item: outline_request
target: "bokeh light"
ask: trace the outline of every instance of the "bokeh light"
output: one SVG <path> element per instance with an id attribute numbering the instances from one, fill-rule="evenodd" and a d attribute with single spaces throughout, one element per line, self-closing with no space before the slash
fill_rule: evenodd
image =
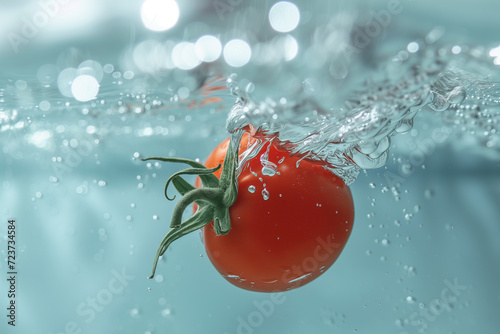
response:
<path id="1" fill-rule="evenodd" d="M 83 74 L 76 77 L 73 81 L 71 85 L 71 91 L 75 99 L 82 102 L 91 101 L 89 100 L 95 99 L 99 90 L 99 84 L 98 80 L 94 77 L 90 75 Z"/>
<path id="2" fill-rule="evenodd" d="M 177 4 L 174 0 L 146 0 L 143 4 L 141 10 L 141 17 L 142 21 L 146 28 L 155 31 L 164 31 L 172 28 L 177 22 L 179 18 L 179 8 Z"/>
<path id="3" fill-rule="evenodd" d="M 489 56 L 494 58 L 494 64 L 496 65 L 500 65 L 500 46 L 493 48 L 489 51 Z"/>
<path id="4" fill-rule="evenodd" d="M 273 5 L 269 12 L 269 20 L 272 27 L 275 31 L 284 33 L 289 32 L 293 30 L 298 26 L 300 19 L 300 12 L 297 6 L 290 2 L 285 1 L 281 1 Z"/>
<path id="5" fill-rule="evenodd" d="M 284 60 L 289 61 L 293 59 L 297 56 L 299 47 L 297 40 L 292 36 L 291 35 L 287 35 L 284 40 L 283 42 L 284 52 Z"/>
<path id="6" fill-rule="evenodd" d="M 197 55 L 195 45 L 194 43 L 186 42 L 181 42 L 175 45 L 172 51 L 172 60 L 175 66 L 180 69 L 185 70 L 189 70 L 194 68 L 200 64 L 201 62 Z"/>
<path id="7" fill-rule="evenodd" d="M 214 36 L 208 35 L 204 35 L 197 40 L 195 44 L 196 53 L 199 59 L 204 62 L 212 62 L 216 60 L 220 57 L 222 50 L 222 46 L 218 38 Z"/>
<path id="8" fill-rule="evenodd" d="M 234 39 L 226 43 L 224 47 L 223 54 L 224 59 L 229 66 L 235 67 L 239 67 L 243 66 L 248 63 L 251 57 L 251 49 L 250 45 L 246 42 L 240 39 Z"/>

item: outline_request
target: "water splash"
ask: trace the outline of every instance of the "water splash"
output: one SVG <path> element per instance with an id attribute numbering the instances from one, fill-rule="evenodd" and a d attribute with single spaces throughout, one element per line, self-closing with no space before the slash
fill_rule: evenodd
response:
<path id="1" fill-rule="evenodd" d="M 443 120 L 452 124 L 460 124 L 470 133 L 481 134 L 484 146 L 500 151 L 500 138 L 496 132 L 496 126 L 500 120 L 500 90 L 497 83 L 491 80 L 490 73 L 498 71 L 485 50 L 474 49 L 454 55 L 443 52 L 444 48 L 422 47 L 418 53 L 397 57 L 388 61 L 359 87 L 358 91 L 340 107 L 325 108 L 308 95 L 299 96 L 296 100 L 282 99 L 276 101 L 269 97 L 263 100 L 254 99 L 249 91 L 241 88 L 236 75 L 229 77 L 228 86 L 238 99 L 227 117 L 226 128 L 231 133 L 241 129 L 250 129 L 258 135 L 272 136 L 277 144 L 302 159 L 323 165 L 345 180 L 348 185 L 353 182 L 361 169 L 379 168 L 387 162 L 392 137 L 399 133 L 405 133 L 412 129 L 414 116 L 423 108 L 439 113 Z"/>

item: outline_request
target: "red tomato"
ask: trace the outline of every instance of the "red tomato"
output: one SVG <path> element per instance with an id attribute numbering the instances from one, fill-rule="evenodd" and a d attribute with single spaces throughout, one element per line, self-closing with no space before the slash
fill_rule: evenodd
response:
<path id="1" fill-rule="evenodd" d="M 203 235 L 207 255 L 219 273 L 231 283 L 241 288 L 254 291 L 269 292 L 285 291 L 296 288 L 310 282 L 322 274 L 337 260 L 349 237 L 353 226 L 354 208 L 350 190 L 339 177 L 320 166 L 302 160 L 297 168 L 298 158 L 280 150 L 273 144 L 266 144 L 257 155 L 249 161 L 247 166 L 238 177 L 238 195 L 235 203 L 229 208 L 231 225 L 231 229 L 227 235 L 216 235 L 212 223 L 204 226 Z M 229 142 L 229 138 L 215 148 L 204 163 L 206 167 L 211 168 L 223 163 Z M 268 150 L 268 161 L 277 165 L 275 176 L 263 175 L 261 157 Z M 254 139 L 245 134 L 241 142 L 240 153 L 246 149 L 248 143 Z M 220 170 L 215 174 L 220 177 Z"/>

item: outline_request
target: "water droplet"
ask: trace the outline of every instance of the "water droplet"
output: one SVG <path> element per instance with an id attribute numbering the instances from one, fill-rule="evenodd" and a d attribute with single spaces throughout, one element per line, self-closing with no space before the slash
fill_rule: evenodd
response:
<path id="1" fill-rule="evenodd" d="M 409 295 L 406 299 L 407 303 L 412 304 L 413 304 L 417 301 L 416 300 L 414 297 L 410 296 Z"/>
<path id="2" fill-rule="evenodd" d="M 250 193 L 254 193 L 256 191 L 256 187 L 252 185 L 251 184 L 248 188 L 248 190 Z"/>
<path id="3" fill-rule="evenodd" d="M 153 217 L 153 220 L 157 220 L 160 218 L 156 215 L 153 215 L 152 219 Z"/>
<path id="4" fill-rule="evenodd" d="M 375 183 L 371 183 L 369 184 L 370 188 L 375 189 L 376 188 L 376 184 Z"/>
<path id="5" fill-rule="evenodd" d="M 383 239 L 382 238 L 381 243 L 383 246 L 388 246 L 390 243 L 391 242 L 387 239 Z"/>
<path id="6" fill-rule="evenodd" d="M 262 195 L 264 200 L 268 200 L 269 198 L 269 193 L 267 189 L 263 189 L 262 191 Z"/>
<path id="7" fill-rule="evenodd" d="M 103 187 L 107 184 L 106 181 L 102 180 L 101 180 L 99 181 L 98 182 L 98 186 Z"/>
<path id="8" fill-rule="evenodd" d="M 135 208 L 136 206 L 136 204 L 135 203 L 131 203 L 130 206 L 131 208 Z"/>
<path id="9" fill-rule="evenodd" d="M 39 199 L 42 197 L 42 193 L 40 192 L 36 192 L 35 197 Z"/>

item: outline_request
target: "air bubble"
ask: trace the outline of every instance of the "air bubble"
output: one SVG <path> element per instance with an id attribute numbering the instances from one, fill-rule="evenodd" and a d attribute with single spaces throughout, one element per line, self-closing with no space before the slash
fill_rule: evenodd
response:
<path id="1" fill-rule="evenodd" d="M 424 196 L 428 199 L 432 199 L 435 195 L 435 191 L 432 189 L 426 189 L 424 193 Z"/>
<path id="2" fill-rule="evenodd" d="M 256 187 L 252 185 L 251 184 L 248 188 L 248 190 L 250 193 L 254 193 L 256 191 Z"/>
<path id="3" fill-rule="evenodd" d="M 263 189 L 262 191 L 262 195 L 264 200 L 268 200 L 270 195 L 267 189 Z"/>
<path id="4" fill-rule="evenodd" d="M 134 309 L 130 310 L 130 316 L 136 318 L 140 316 L 140 310 L 137 308 L 132 308 Z"/>
<path id="5" fill-rule="evenodd" d="M 409 295 L 406 299 L 407 303 L 412 304 L 413 304 L 417 301 L 416 300 L 414 297 L 410 296 Z"/>
<path id="6" fill-rule="evenodd" d="M 172 314 L 172 310 L 170 308 L 166 308 L 162 310 L 161 313 L 162 317 L 170 317 Z"/>

